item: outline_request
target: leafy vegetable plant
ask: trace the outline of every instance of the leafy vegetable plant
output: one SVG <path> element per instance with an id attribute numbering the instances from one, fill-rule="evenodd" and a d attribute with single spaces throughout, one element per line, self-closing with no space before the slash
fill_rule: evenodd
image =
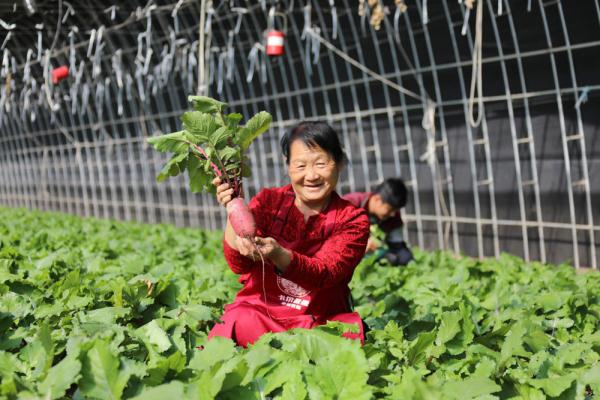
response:
<path id="1" fill-rule="evenodd" d="M 190 188 L 192 192 L 206 191 L 214 193 L 215 189 L 211 182 L 216 177 L 229 184 L 234 190 L 234 197 L 243 197 L 242 177 L 250 176 L 251 171 L 246 159 L 245 154 L 252 141 L 267 130 L 272 120 L 270 113 L 262 111 L 250 118 L 244 126 L 240 125 L 243 116 L 238 113 L 223 114 L 227 104 L 205 96 L 189 96 L 188 100 L 192 103 L 194 110 L 186 112 L 181 116 L 184 130 L 150 138 L 147 140 L 157 151 L 173 153 L 172 157 L 165 165 L 157 177 L 159 183 L 170 176 L 176 176 L 187 170 L 190 182 Z"/>

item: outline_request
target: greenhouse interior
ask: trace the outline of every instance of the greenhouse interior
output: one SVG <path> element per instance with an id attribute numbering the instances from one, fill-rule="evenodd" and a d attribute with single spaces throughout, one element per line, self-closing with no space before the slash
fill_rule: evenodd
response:
<path id="1" fill-rule="evenodd" d="M 310 399 L 600 399 L 600 173 L 600 78 L 600 0 L 129 0 L 1 0 L 0 17 L 0 399 Z"/>

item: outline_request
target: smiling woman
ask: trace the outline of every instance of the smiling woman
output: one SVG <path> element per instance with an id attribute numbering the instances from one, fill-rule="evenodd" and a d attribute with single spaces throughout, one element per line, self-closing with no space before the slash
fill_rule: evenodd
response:
<path id="1" fill-rule="evenodd" d="M 255 241 L 237 236 L 228 220 L 223 244 L 225 257 L 233 272 L 241 275 L 240 280 L 244 285 L 233 303 L 226 306 L 220 324 L 215 325 L 208 337 L 220 336 L 231 337 L 243 346 L 253 342 L 266 332 L 278 332 L 294 328 L 310 328 L 332 320 L 358 324 L 359 333 L 345 335 L 363 341 L 364 337 L 360 316 L 352 311 L 349 304 L 349 283 L 355 268 L 364 253 L 369 233 L 369 223 L 365 212 L 342 199 L 335 191 L 340 171 L 345 165 L 345 156 L 336 133 L 329 125 L 321 122 L 301 122 L 281 139 L 281 149 L 287 165 L 291 184 L 280 188 L 264 189 L 248 203 L 258 225 Z M 232 188 L 216 179 L 218 201 L 225 206 L 232 200 Z M 265 260 L 266 268 L 262 268 L 261 257 Z"/>

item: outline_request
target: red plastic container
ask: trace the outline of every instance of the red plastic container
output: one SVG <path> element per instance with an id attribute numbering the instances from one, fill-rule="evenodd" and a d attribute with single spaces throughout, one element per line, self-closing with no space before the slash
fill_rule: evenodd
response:
<path id="1" fill-rule="evenodd" d="M 276 30 L 272 30 L 267 33 L 267 39 L 266 54 L 269 56 L 279 56 L 284 54 L 284 41 L 285 35 L 283 32 Z"/>
<path id="2" fill-rule="evenodd" d="M 52 80 L 53 84 L 57 84 L 62 80 L 69 76 L 69 70 L 67 66 L 61 66 L 56 68 L 51 71 Z"/>

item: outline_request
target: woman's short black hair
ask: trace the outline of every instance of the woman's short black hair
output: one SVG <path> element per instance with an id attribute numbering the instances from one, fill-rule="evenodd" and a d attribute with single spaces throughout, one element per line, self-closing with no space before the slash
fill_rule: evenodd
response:
<path id="1" fill-rule="evenodd" d="M 380 195 L 383 202 L 390 204 L 394 209 L 399 209 L 405 206 L 407 201 L 407 189 L 404 182 L 401 178 L 389 178 L 375 188 L 374 193 Z"/>
<path id="2" fill-rule="evenodd" d="M 343 150 L 337 134 L 335 130 L 325 122 L 315 121 L 302 121 L 289 131 L 284 134 L 280 142 L 282 152 L 287 165 L 289 164 L 290 148 L 292 143 L 296 140 L 301 140 L 306 146 L 311 147 L 318 146 L 328 153 L 338 165 L 343 165 L 346 161 L 346 156 Z"/>

